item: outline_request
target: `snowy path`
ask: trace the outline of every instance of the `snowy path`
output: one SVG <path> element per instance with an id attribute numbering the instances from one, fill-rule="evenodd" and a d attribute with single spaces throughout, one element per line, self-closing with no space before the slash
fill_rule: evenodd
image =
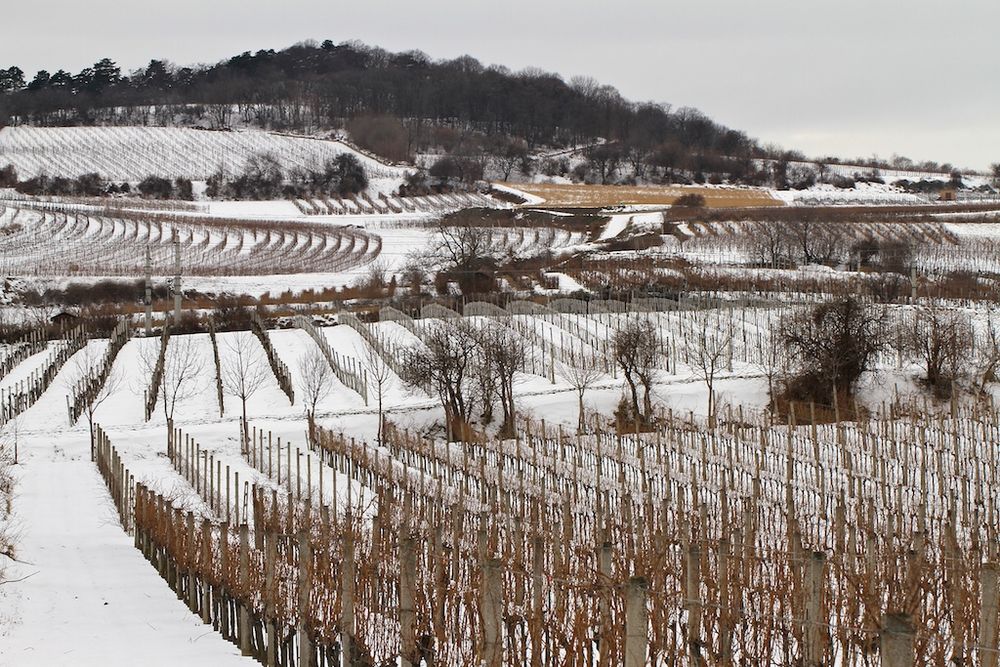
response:
<path id="1" fill-rule="evenodd" d="M 240 657 L 238 650 L 197 619 L 134 548 L 131 538 L 121 529 L 106 490 L 94 466 L 88 461 L 27 461 L 18 488 L 19 517 L 24 527 L 19 556 L 23 561 L 12 574 L 12 578 L 29 577 L 22 582 L 8 585 L 3 604 L 5 617 L 19 616 L 5 637 L 0 634 L 0 665 L 208 665 L 251 664 L 251 660 Z"/>

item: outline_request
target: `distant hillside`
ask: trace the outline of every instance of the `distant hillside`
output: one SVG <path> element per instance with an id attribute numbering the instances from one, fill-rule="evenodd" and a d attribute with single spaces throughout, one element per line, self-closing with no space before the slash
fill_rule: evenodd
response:
<path id="1" fill-rule="evenodd" d="M 514 73 L 501 66 L 485 66 L 470 57 L 435 62 L 420 52 L 393 53 L 355 43 L 339 44 L 300 44 L 281 51 L 247 52 L 210 66 L 177 67 L 155 60 L 136 72 L 124 73 L 108 58 L 78 73 L 41 71 L 30 77 L 16 67 L 0 68 L 0 124 L 65 125 L 198 125 L 212 128 L 251 127 L 311 134 L 347 126 L 359 144 L 391 159 L 402 160 L 429 148 L 442 148 L 452 154 L 500 153 L 514 156 L 537 147 L 588 145 L 604 140 L 614 145 L 620 159 L 663 171 L 721 173 L 734 180 L 753 179 L 753 157 L 761 154 L 760 146 L 742 132 L 723 127 L 694 109 L 627 101 L 615 89 L 581 77 L 568 82 L 553 74 L 535 70 Z"/>
<path id="2" fill-rule="evenodd" d="M 150 175 L 204 181 L 217 172 L 233 174 L 241 171 L 250 157 L 264 154 L 274 157 L 282 171 L 320 169 L 325 162 L 343 154 L 354 155 L 370 180 L 388 180 L 396 183 L 383 189 L 392 191 L 405 176 L 405 170 L 358 152 L 341 142 L 289 136 L 259 131 L 230 132 L 158 127 L 78 127 L 56 128 L 9 127 L 0 130 L 0 165 L 13 165 L 19 177 L 25 179 L 43 175 L 75 178 L 94 172 L 109 181 L 138 182 Z"/>
<path id="3" fill-rule="evenodd" d="M 515 73 L 500 65 L 486 66 L 470 56 L 436 61 L 419 51 L 394 53 L 355 42 L 337 44 L 330 41 L 301 43 L 283 50 L 248 51 L 212 65 L 181 67 L 156 59 L 145 67 L 126 74 L 108 57 L 75 74 L 62 70 L 27 74 L 15 65 L 0 68 L 0 126 L 136 125 L 201 127 L 210 129 L 253 128 L 312 135 L 346 129 L 357 144 L 392 161 L 412 161 L 418 154 L 449 154 L 464 162 L 441 169 L 447 175 L 471 182 L 483 175 L 483 164 L 491 163 L 493 176 L 524 172 L 529 154 L 586 146 L 591 178 L 603 183 L 631 179 L 641 182 L 724 182 L 782 187 L 783 178 L 770 165 L 806 159 L 800 152 L 761 145 L 741 131 L 722 126 L 694 108 L 627 101 L 614 88 L 580 76 L 569 81 L 534 68 Z M 863 163 L 872 168 L 903 168 L 903 162 L 922 172 L 951 171 L 951 165 L 897 158 Z M 563 167 L 550 161 L 532 168 L 558 171 Z"/>

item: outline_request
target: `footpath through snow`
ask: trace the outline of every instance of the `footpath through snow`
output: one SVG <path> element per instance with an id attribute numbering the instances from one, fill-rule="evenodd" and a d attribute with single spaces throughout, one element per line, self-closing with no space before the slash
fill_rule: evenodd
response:
<path id="1" fill-rule="evenodd" d="M 191 613 L 140 554 L 121 527 L 100 476 L 89 460 L 43 462 L 35 460 L 26 463 L 18 486 L 17 503 L 24 532 L 19 551 L 22 562 L 11 574 L 12 578 L 29 577 L 18 583 L 8 584 L 3 604 L 5 623 L 12 612 L 17 618 L 0 639 L 0 665 L 251 665 L 251 659 L 240 657 L 238 650 Z"/>
<path id="2" fill-rule="evenodd" d="M 71 438 L 43 432 L 21 439 L 22 463 L 18 468 L 19 480 L 15 490 L 15 511 L 21 535 L 18 545 L 19 562 L 9 567 L 8 574 L 12 581 L 0 588 L 0 667 L 16 667 L 74 665 L 215 666 L 256 664 L 192 614 L 144 558 L 121 527 L 107 491 L 90 457 L 85 431 Z M 53 413 L 28 411 L 27 418 L 37 415 L 52 418 Z"/>

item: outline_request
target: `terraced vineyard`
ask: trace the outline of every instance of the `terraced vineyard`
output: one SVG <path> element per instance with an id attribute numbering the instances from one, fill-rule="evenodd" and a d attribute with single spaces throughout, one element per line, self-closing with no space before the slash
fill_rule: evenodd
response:
<path id="1" fill-rule="evenodd" d="M 303 273 L 337 273 L 368 263 L 381 252 L 381 238 L 356 228 L 304 222 L 272 222 L 120 211 L 98 214 L 41 211 L 7 206 L 0 215 L 0 274 L 27 276 L 144 276 L 146 249 L 150 252 L 153 267 L 159 273 L 168 272 L 173 265 L 175 238 L 180 245 L 186 275 L 257 275 Z"/>
<path id="2" fill-rule="evenodd" d="M 151 175 L 204 181 L 220 169 L 229 174 L 239 172 L 251 155 L 266 153 L 274 156 L 285 171 L 296 168 L 314 168 L 341 154 L 350 153 L 358 158 L 370 180 L 404 178 L 405 170 L 358 151 L 342 142 L 284 135 L 259 131 L 213 131 L 171 127 L 86 127 L 40 128 L 24 126 L 3 128 L 0 132 L 0 165 L 13 164 L 22 180 L 40 175 L 73 177 L 96 172 L 107 180 L 137 182 Z"/>

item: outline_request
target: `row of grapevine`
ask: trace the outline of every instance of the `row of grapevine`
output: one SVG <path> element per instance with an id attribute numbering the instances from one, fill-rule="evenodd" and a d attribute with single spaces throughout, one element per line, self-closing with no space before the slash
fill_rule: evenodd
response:
<path id="1" fill-rule="evenodd" d="M 335 375 L 342 384 L 359 394 L 364 399 L 366 406 L 368 401 L 367 382 L 367 374 L 354 357 L 342 354 L 333 349 L 323 334 L 307 317 L 299 315 L 292 319 L 294 326 L 306 332 L 315 343 L 329 364 Z"/>
<path id="2" fill-rule="evenodd" d="M 287 366 L 280 358 L 274 348 L 268 335 L 267 330 L 258 313 L 252 311 L 250 320 L 252 332 L 260 342 L 264 350 L 274 377 L 279 387 L 286 395 L 291 403 L 294 404 L 294 389 L 291 374 Z"/>

